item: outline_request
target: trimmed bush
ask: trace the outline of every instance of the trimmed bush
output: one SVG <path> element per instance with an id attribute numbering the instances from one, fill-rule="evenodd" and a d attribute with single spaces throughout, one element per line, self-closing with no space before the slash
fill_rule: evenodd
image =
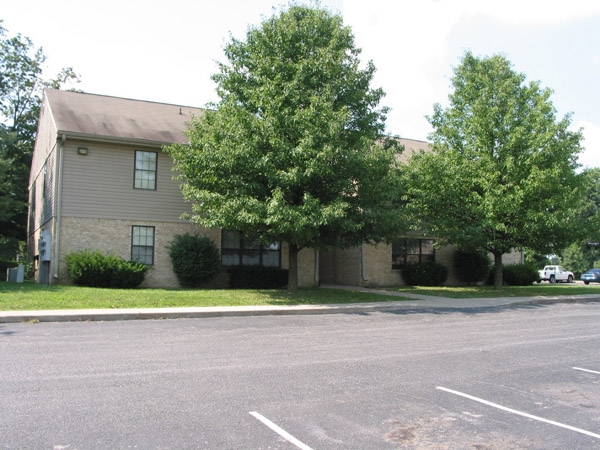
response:
<path id="1" fill-rule="evenodd" d="M 170 244 L 169 249 L 169 253 L 173 267 L 174 272 L 181 286 L 189 288 L 196 288 L 214 279 L 219 273 L 221 269 L 221 260 L 218 248 L 211 239 L 205 236 L 193 235 L 187 233 L 183 235 L 176 235 Z"/>
<path id="2" fill-rule="evenodd" d="M 71 253 L 66 256 L 67 271 L 72 280 L 75 285 L 91 287 L 110 288 L 134 288 L 140 285 L 144 279 L 149 266 L 142 263 L 127 261 L 123 258 L 111 255 L 104 255 L 98 251 L 83 250 L 85 251 Z"/>
<path id="3" fill-rule="evenodd" d="M 252 266 L 234 266 L 229 269 L 230 277 L 229 283 L 231 288 L 244 289 L 277 289 L 284 288 L 288 282 L 288 270 L 275 267 L 265 267 L 254 265 Z"/>
<path id="4" fill-rule="evenodd" d="M 531 264 L 526 263 L 524 264 L 515 264 L 503 265 L 503 285 L 514 286 L 527 286 L 537 281 L 539 278 L 538 270 Z M 492 269 L 489 274 L 486 285 L 494 286 L 495 274 L 493 269 Z"/>
<path id="5" fill-rule="evenodd" d="M 402 268 L 402 276 L 406 284 L 412 286 L 441 286 L 447 280 L 448 274 L 448 269 L 444 266 L 440 264 L 432 262 L 426 262 L 422 263 L 418 263 L 408 264 Z"/>
<path id="6" fill-rule="evenodd" d="M 487 276 L 489 275 L 491 262 L 489 257 L 483 252 L 456 250 L 454 254 L 454 266 L 457 278 L 462 281 L 470 284 L 480 282 L 486 280 Z"/>
<path id="7" fill-rule="evenodd" d="M 503 283 L 510 286 L 528 286 L 538 280 L 539 276 L 537 269 L 533 266 L 529 264 L 511 264 L 507 265 L 503 265 Z"/>

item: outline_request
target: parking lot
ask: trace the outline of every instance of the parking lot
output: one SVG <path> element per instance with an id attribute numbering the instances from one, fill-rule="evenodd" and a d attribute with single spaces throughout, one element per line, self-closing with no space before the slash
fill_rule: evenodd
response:
<path id="1" fill-rule="evenodd" d="M 0 396 L 0 448 L 13 449 L 285 449 L 466 449 L 483 450 L 568 448 L 573 449 L 600 448 L 600 303 L 509 307 L 466 311 L 412 311 L 314 316 L 277 316 L 117 322 L 0 324 Z"/>

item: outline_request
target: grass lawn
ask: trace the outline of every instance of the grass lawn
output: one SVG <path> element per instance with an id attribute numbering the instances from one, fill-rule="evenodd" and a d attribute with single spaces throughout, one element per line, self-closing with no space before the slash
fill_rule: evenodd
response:
<path id="1" fill-rule="evenodd" d="M 529 286 L 519 287 L 514 287 L 506 286 L 501 290 L 494 290 L 492 286 L 449 287 L 399 287 L 392 290 L 401 293 L 410 293 L 443 297 L 452 298 L 462 298 L 466 299 L 473 298 L 514 297 L 549 296 L 566 295 L 600 294 L 600 285 L 590 285 L 586 286 L 578 283 L 572 284 L 552 284 L 542 283 Z"/>
<path id="2" fill-rule="evenodd" d="M 14 310 L 83 309 L 112 308 L 149 308 L 203 306 L 287 305 L 356 303 L 363 302 L 396 301 L 404 299 L 400 297 L 334 289 L 321 289 L 317 288 L 303 289 L 291 294 L 284 290 L 223 290 L 153 289 L 105 289 L 68 286 L 47 286 L 27 282 L 23 284 L 0 282 L 0 311 Z"/>
<path id="3" fill-rule="evenodd" d="M 402 297 L 402 292 L 453 298 L 512 297 L 593 294 L 600 294 L 600 286 L 586 286 L 579 284 L 563 284 L 551 285 L 543 283 L 525 287 L 506 287 L 500 291 L 495 291 L 490 287 L 400 287 L 387 290 L 396 292 L 396 295 L 385 295 L 335 289 L 315 288 L 300 289 L 297 293 L 289 293 L 284 290 L 239 290 L 135 289 L 127 290 L 90 288 L 70 286 L 48 286 L 27 282 L 23 284 L 0 282 L 0 310 L 94 309 L 101 308 L 146 308 L 200 306 L 287 305 L 357 303 L 408 300 L 409 296 Z"/>

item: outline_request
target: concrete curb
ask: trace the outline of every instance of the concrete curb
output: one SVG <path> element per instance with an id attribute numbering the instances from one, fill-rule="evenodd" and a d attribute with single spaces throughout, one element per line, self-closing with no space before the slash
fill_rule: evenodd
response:
<path id="1" fill-rule="evenodd" d="M 139 309 L 113 309 L 79 310 L 8 311 L 0 312 L 0 323 L 41 322 L 93 321 L 140 320 L 151 320 L 220 317 L 232 317 L 278 315 L 307 315 L 353 313 L 363 313 L 403 309 L 407 306 L 405 302 L 377 302 L 375 303 L 363 303 L 336 305 L 331 304 L 323 305 L 266 306 L 230 307 L 202 307 Z"/>
<path id="2" fill-rule="evenodd" d="M 203 307 L 135 309 L 54 310 L 32 311 L 0 311 L 0 323 L 102 321 L 147 320 L 223 317 L 262 316 L 269 315 L 311 315 L 334 314 L 355 314 L 379 312 L 400 312 L 419 311 L 426 312 L 459 310 L 475 312 L 492 308 L 532 306 L 559 303 L 579 303 L 600 302 L 600 295 L 579 295 L 575 296 L 540 297 L 457 299 L 419 296 L 419 299 L 399 301 L 343 304 L 276 306 Z"/>

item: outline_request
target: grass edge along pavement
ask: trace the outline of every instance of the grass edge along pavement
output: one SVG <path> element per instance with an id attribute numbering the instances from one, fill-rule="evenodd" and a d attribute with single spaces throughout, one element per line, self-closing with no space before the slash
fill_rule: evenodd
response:
<path id="1" fill-rule="evenodd" d="M 297 292 L 290 293 L 285 290 L 239 290 L 223 289 L 219 290 L 199 289 L 105 289 L 58 285 L 41 285 L 29 282 L 20 284 L 4 282 L 0 282 L 0 311 L 61 310 L 102 309 L 131 309 L 199 307 L 290 306 L 313 305 L 336 305 L 360 303 L 412 301 L 421 296 L 430 296 L 453 299 L 464 299 L 465 303 L 474 298 L 566 296 L 600 294 L 600 286 L 566 285 L 551 285 L 545 284 L 522 287 L 506 287 L 498 292 L 487 286 L 424 288 L 405 287 L 372 289 L 347 287 L 343 289 L 334 289 L 326 287 L 301 289 Z"/>
<path id="2" fill-rule="evenodd" d="M 18 284 L 14 283 L 0 282 L 0 311 L 107 309 L 202 307 L 278 306 L 363 303 L 410 300 L 392 292 L 388 295 L 377 293 L 367 293 L 354 290 L 347 290 L 316 288 L 301 289 L 297 292 L 290 293 L 285 290 L 248 290 L 212 289 L 107 289 L 57 285 L 48 286 L 31 283 Z"/>

